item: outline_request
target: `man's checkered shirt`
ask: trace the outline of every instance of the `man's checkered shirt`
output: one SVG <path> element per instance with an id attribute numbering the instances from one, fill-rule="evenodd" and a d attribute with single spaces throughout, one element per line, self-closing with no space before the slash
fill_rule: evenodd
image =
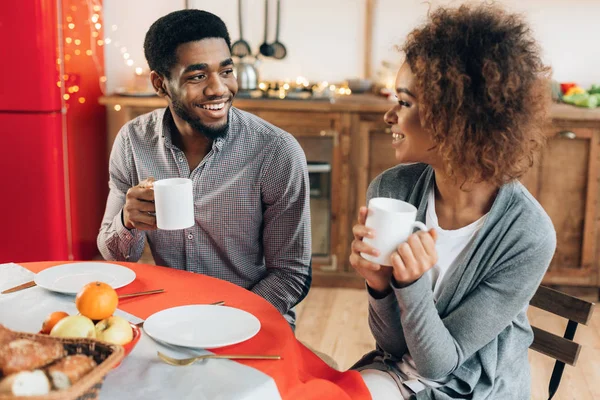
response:
<path id="1" fill-rule="evenodd" d="M 98 247 L 106 260 L 137 261 L 141 257 L 145 240 L 149 242 L 156 264 L 217 277 L 229 281 L 252 291 L 268 300 L 293 324 L 295 315 L 291 308 L 307 295 L 311 280 L 310 261 L 311 257 L 309 187 L 306 159 L 303 150 L 293 136 L 253 115 L 232 107 L 229 113 L 230 126 L 226 136 L 214 141 L 211 150 L 194 170 L 190 171 L 184 152 L 173 145 L 170 129 L 172 117 L 168 109 L 160 109 L 138 117 L 124 125 L 115 139 L 109 165 L 109 196 L 98 239 Z M 127 190 L 148 177 L 159 179 L 182 177 L 192 179 L 194 188 L 195 225 L 188 229 L 173 231 L 156 230 L 148 231 L 129 230 L 123 226 L 121 216 Z"/>

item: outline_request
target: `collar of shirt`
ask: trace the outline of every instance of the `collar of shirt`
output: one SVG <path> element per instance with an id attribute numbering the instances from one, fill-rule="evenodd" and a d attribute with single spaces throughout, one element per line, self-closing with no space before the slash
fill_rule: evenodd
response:
<path id="1" fill-rule="evenodd" d="M 182 150 L 173 144 L 171 126 L 174 126 L 173 118 L 169 107 L 166 107 L 163 112 L 161 118 L 156 125 L 160 135 L 164 142 L 165 147 L 172 149 Z M 213 140 L 212 146 L 212 150 L 216 152 L 221 151 L 227 139 L 230 135 L 233 115 L 232 106 L 228 112 L 228 118 L 229 126 L 226 135 Z"/>

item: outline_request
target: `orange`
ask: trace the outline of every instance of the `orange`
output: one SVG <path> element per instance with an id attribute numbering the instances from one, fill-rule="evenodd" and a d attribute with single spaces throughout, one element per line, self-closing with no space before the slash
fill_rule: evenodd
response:
<path id="1" fill-rule="evenodd" d="M 46 317 L 46 318 L 43 323 L 40 333 L 47 334 L 49 334 L 53 327 L 62 319 L 68 316 L 69 316 L 69 314 L 63 311 L 56 311 L 51 313 Z"/>
<path id="2" fill-rule="evenodd" d="M 84 286 L 79 292 L 76 297 L 76 307 L 81 314 L 93 320 L 101 320 L 110 317 L 115 311 L 118 304 L 118 296 L 115 290 L 108 284 L 101 282 L 93 282 Z"/>

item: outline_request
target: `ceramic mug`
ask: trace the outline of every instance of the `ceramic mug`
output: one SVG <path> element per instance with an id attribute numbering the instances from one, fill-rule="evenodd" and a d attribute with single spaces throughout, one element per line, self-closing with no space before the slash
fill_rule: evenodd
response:
<path id="1" fill-rule="evenodd" d="M 363 242 L 380 251 L 380 255 L 376 257 L 372 255 L 361 253 L 361 256 L 367 260 L 380 265 L 388 266 L 392 265 L 390 257 L 397 249 L 400 244 L 405 242 L 413 232 L 415 228 L 419 229 L 423 231 L 428 231 L 427 227 L 422 222 L 416 221 L 417 208 L 411 204 L 397 199 L 379 197 L 371 199 L 368 204 L 368 213 L 366 222 L 366 226 L 374 231 L 376 237 L 372 238 L 363 238 Z"/>
<path id="2" fill-rule="evenodd" d="M 168 230 L 175 230 L 189 228 L 195 224 L 194 211 L 193 189 L 192 180 L 184 178 L 172 178 L 155 181 L 153 184 L 157 226 L 159 229 Z"/>

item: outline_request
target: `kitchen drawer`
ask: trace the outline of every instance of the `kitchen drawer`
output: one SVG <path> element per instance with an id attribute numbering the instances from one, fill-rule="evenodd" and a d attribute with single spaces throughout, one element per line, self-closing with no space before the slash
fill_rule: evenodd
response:
<path id="1" fill-rule="evenodd" d="M 261 111 L 254 113 L 274 125 L 296 136 L 324 136 L 330 134 L 330 131 L 334 130 L 339 117 L 336 114 L 309 112 L 277 111 Z"/>

